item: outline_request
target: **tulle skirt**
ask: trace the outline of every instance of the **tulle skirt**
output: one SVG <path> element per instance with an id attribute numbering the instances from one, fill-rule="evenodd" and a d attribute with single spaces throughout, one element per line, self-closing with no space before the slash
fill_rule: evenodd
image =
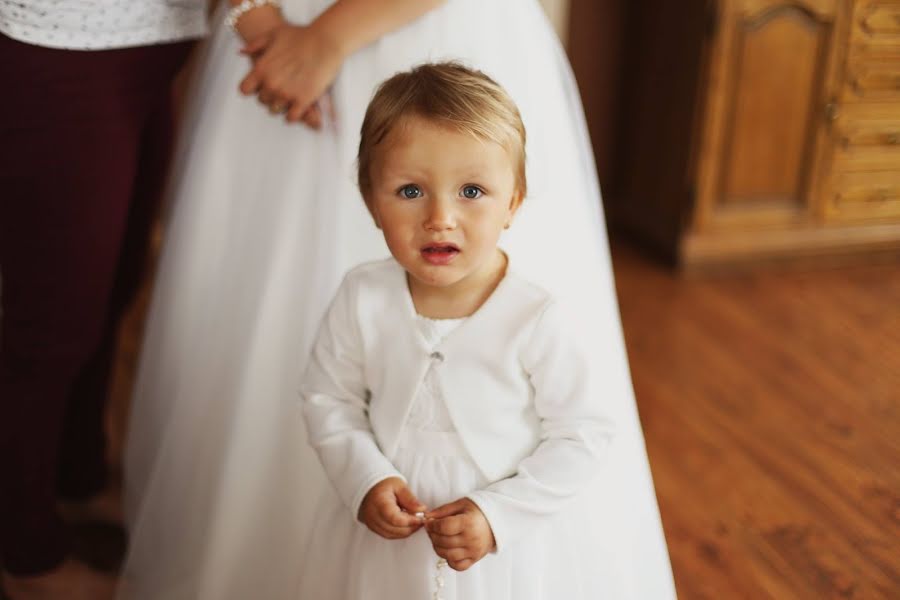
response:
<path id="1" fill-rule="evenodd" d="M 330 93 L 337 118 L 318 133 L 271 116 L 254 99 L 242 97 L 236 90 L 249 65 L 234 34 L 222 25 L 221 11 L 201 61 L 175 159 L 165 237 L 134 395 L 126 460 L 126 506 L 132 542 L 123 573 L 122 598 L 138 600 L 276 600 L 296 597 L 317 501 L 330 490 L 314 454 L 308 447 L 298 403 L 297 388 L 319 320 L 346 269 L 389 254 L 355 187 L 354 162 L 362 116 L 377 84 L 392 74 L 428 60 L 456 59 L 487 72 L 506 88 L 520 108 L 527 130 L 529 196 L 501 242 L 523 275 L 579 307 L 584 333 L 605 340 L 604 351 L 594 361 L 608 383 L 606 403 L 620 431 L 611 451 L 602 510 L 615 516 L 598 555 L 618 555 L 625 588 L 621 598 L 667 599 L 674 596 L 670 568 L 633 395 L 620 325 L 594 166 L 578 93 L 562 48 L 536 0 L 449 0 L 446 4 L 353 55 L 345 63 Z M 324 0 L 286 0 L 284 10 L 294 22 L 308 22 L 330 3 Z"/>

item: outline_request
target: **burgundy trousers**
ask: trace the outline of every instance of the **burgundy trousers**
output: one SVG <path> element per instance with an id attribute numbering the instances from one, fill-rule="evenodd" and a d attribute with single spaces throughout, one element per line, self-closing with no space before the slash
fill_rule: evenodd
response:
<path id="1" fill-rule="evenodd" d="M 103 489 L 107 478 L 103 416 L 118 320 L 140 282 L 150 228 L 164 181 L 172 135 L 170 82 L 191 49 L 188 42 L 103 51 L 67 51 L 24 44 L 0 35 L 0 346 L 0 565 L 17 576 L 43 573 L 59 565 L 68 552 L 68 540 L 54 509 L 58 498 L 83 499 Z"/>

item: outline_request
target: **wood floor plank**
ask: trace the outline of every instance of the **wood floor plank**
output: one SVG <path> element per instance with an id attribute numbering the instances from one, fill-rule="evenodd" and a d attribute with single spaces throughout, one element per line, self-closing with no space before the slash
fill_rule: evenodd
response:
<path id="1" fill-rule="evenodd" d="M 680 598 L 817 598 L 900 599 L 900 411 L 900 264 L 801 272 L 759 272 L 719 278 L 684 279 L 646 260 L 625 245 L 615 244 L 613 253 L 620 304 L 633 378 Z"/>

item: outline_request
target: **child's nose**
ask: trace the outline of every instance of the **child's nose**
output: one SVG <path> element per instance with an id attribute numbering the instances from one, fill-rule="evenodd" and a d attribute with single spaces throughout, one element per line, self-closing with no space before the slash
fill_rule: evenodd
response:
<path id="1" fill-rule="evenodd" d="M 430 231 L 441 231 L 455 228 L 455 218 L 452 201 L 442 198 L 438 198 L 429 203 L 428 214 L 425 223 L 425 228 Z"/>

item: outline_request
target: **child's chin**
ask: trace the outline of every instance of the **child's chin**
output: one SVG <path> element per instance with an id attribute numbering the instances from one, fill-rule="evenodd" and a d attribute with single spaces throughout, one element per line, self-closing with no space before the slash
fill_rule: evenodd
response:
<path id="1" fill-rule="evenodd" d="M 459 281 L 460 277 L 456 274 L 450 272 L 449 266 L 438 266 L 428 265 L 417 273 L 413 273 L 414 277 L 423 284 L 436 288 L 448 287 Z"/>

